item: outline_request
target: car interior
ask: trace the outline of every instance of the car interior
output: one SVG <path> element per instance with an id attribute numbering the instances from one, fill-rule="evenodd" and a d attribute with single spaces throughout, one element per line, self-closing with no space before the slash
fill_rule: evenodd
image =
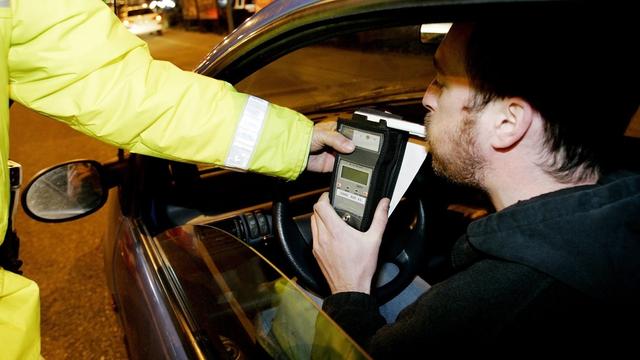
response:
<path id="1" fill-rule="evenodd" d="M 290 245 L 281 239 L 287 231 L 281 229 L 288 218 L 292 219 L 304 240 L 305 262 L 311 263 L 309 219 L 313 205 L 322 193 L 329 190 L 331 174 L 303 173 L 297 180 L 289 182 L 263 175 L 233 171 L 218 167 L 170 161 L 132 154 L 127 159 L 136 171 L 127 174 L 126 186 L 121 188 L 120 200 L 128 210 L 140 217 L 146 229 L 160 244 L 185 295 L 206 338 L 220 339 L 226 349 L 245 348 L 259 336 L 262 350 L 272 355 L 277 352 L 255 324 L 273 311 L 274 291 L 281 276 L 274 268 L 318 295 L 326 295 L 326 288 L 304 277 L 319 278 L 317 269 L 302 269 L 291 256 Z M 397 115 L 408 121 L 422 124 L 425 112 L 420 100 L 433 75 L 432 57 L 443 34 L 426 32 L 420 24 L 381 29 L 349 32 L 301 47 L 272 61 L 236 83 L 238 90 L 256 95 L 274 103 L 297 109 L 315 122 L 350 118 L 358 108 L 370 107 Z M 447 258 L 450 248 L 469 223 L 495 211 L 483 191 L 452 183 L 435 175 L 428 156 L 393 215 L 385 233 L 381 253 L 394 260 L 407 246 L 408 237 L 400 235 L 414 230 L 423 218 L 425 228 L 418 234 L 424 241 L 419 249 L 419 268 L 413 270 L 432 285 L 448 276 Z M 640 148 L 640 116 L 636 113 L 623 143 L 627 155 L 637 153 Z M 222 322 L 239 321 L 240 333 L 206 337 L 206 331 L 222 335 L 216 324 Z M 202 279 L 194 278 L 200 273 L 192 268 L 195 263 L 208 264 L 209 275 Z M 640 169 L 640 158 L 628 156 L 620 159 L 629 168 Z M 211 296 L 224 297 L 226 287 L 233 287 L 233 301 L 212 301 Z M 236 237 L 255 250 L 254 254 L 226 238 L 223 233 Z M 209 278 L 212 273 L 224 274 L 225 281 L 213 284 Z M 264 267 L 256 257 L 263 257 L 275 267 Z M 136 193 L 137 201 L 127 205 L 131 198 L 127 191 Z M 210 263 L 229 268 L 211 270 Z M 185 252 L 175 251 L 185 245 L 192 250 Z M 246 262 L 231 253 L 244 253 Z M 286 216 L 282 215 L 281 206 L 286 203 Z M 217 229 L 204 231 L 200 225 Z M 317 309 L 309 312 L 315 320 Z M 241 322 L 246 318 L 253 326 Z"/>
<path id="2" fill-rule="evenodd" d="M 398 115 L 411 122 L 422 123 L 425 111 L 420 102 L 423 93 L 433 76 L 432 57 L 442 34 L 427 34 L 418 24 L 384 29 L 366 30 L 333 37 L 298 49 L 275 60 L 236 84 L 238 90 L 256 95 L 272 102 L 299 110 L 316 122 L 350 118 L 355 110 L 363 106 L 372 107 Z M 282 250 L 275 238 L 272 214 L 272 201 L 284 191 L 290 199 L 292 215 L 303 223 L 322 192 L 328 191 L 331 174 L 303 173 L 297 181 L 287 182 L 256 174 L 236 172 L 216 167 L 167 161 L 132 155 L 130 161 L 139 162 L 142 169 L 137 187 L 149 201 L 142 204 L 146 209 L 139 211 L 152 235 L 182 224 L 208 224 L 229 232 L 254 247 L 287 273 L 290 267 L 282 257 Z M 494 211 L 485 194 L 478 190 L 451 183 L 434 175 L 427 158 L 406 197 L 424 198 L 428 207 L 428 240 L 425 245 L 425 267 L 421 273 L 428 282 L 436 282 L 447 273 L 441 266 L 444 262 L 442 257 L 469 222 Z M 630 149 L 636 146 L 637 137 L 627 136 L 625 142 Z M 638 160 L 634 158 L 626 161 L 637 167 Z M 397 229 L 390 228 L 388 233 L 397 233 Z M 400 213 L 394 217 L 407 216 Z"/>
<path id="3" fill-rule="evenodd" d="M 431 58 L 440 38 L 431 38 L 426 42 L 421 42 L 420 26 L 413 25 L 394 28 L 386 31 L 374 30 L 338 36 L 295 51 L 282 57 L 249 76 L 236 85 L 239 90 L 257 95 L 275 103 L 291 107 L 302 112 L 315 122 L 351 118 L 354 111 L 361 107 L 374 107 L 400 116 L 409 121 L 422 124 L 425 111 L 421 104 L 421 97 L 432 76 Z M 140 162 L 145 169 L 142 176 L 154 175 L 140 187 L 149 200 L 145 221 L 152 233 L 158 233 L 180 224 L 210 224 L 230 232 L 256 248 L 283 268 L 287 269 L 277 255 L 282 252 L 274 239 L 271 213 L 274 197 L 284 190 L 291 199 L 291 208 L 295 217 L 308 217 L 313 206 L 322 192 L 328 191 L 331 174 L 303 173 L 297 181 L 287 182 L 256 174 L 236 172 L 220 168 L 139 157 L 134 155 L 131 160 Z M 427 226 L 435 231 L 427 245 L 429 254 L 443 253 L 464 229 L 467 222 L 492 211 L 490 203 L 481 192 L 447 182 L 433 175 L 427 158 L 408 194 L 428 199 L 429 214 L 428 221 L 439 226 Z M 322 72 L 323 76 L 312 76 L 309 68 Z M 428 277 L 434 280 L 437 272 L 430 269 Z M 305 97 L 290 96 L 304 91 Z M 277 87 L 267 86 L 274 82 L 281 84 Z M 429 260 L 438 263 L 437 256 Z"/>

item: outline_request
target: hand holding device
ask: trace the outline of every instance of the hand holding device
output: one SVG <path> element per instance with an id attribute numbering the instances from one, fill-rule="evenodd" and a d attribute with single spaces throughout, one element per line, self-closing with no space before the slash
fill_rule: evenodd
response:
<path id="1" fill-rule="evenodd" d="M 332 170 L 334 166 L 334 156 L 331 152 L 322 150 L 328 147 L 335 149 L 338 153 L 349 153 L 354 149 L 353 144 L 341 134 L 336 132 L 336 124 L 334 120 L 330 122 L 321 122 L 314 125 L 310 149 L 310 154 L 307 165 L 307 170 L 317 172 L 327 172 Z M 317 153 L 319 151 L 323 152 Z"/>
<path id="2" fill-rule="evenodd" d="M 352 141 L 356 147 L 351 154 L 337 154 L 335 162 L 330 197 L 331 202 L 339 216 L 352 227 L 361 231 L 365 231 L 369 228 L 376 206 L 383 197 L 391 198 L 402 163 L 409 135 L 409 131 L 388 126 L 388 122 L 405 123 L 399 116 L 372 109 L 360 109 L 355 113 L 350 121 L 339 120 L 337 130 Z"/>

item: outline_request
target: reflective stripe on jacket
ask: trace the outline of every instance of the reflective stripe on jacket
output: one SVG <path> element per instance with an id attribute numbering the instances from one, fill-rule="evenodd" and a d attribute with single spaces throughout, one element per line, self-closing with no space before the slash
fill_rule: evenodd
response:
<path id="1" fill-rule="evenodd" d="M 0 83 L 8 83 L 0 89 L 0 233 L 4 234 L 7 224 L 8 190 L 7 163 L 9 146 L 8 99 L 12 99 L 38 112 L 67 123 L 76 130 L 132 152 L 182 161 L 208 163 L 293 179 L 305 168 L 313 124 L 301 114 L 237 92 L 227 83 L 184 71 L 167 62 L 153 60 L 150 56 L 146 43 L 128 32 L 107 6 L 99 0 L 0 0 L 0 76 Z M 30 359 L 39 357 L 38 292 L 34 283 L 0 269 L 0 358 Z"/>

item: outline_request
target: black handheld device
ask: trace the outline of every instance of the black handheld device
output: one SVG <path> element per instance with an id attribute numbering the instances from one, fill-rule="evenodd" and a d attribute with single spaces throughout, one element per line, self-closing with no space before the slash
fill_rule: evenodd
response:
<path id="1" fill-rule="evenodd" d="M 338 131 L 353 141 L 356 147 L 352 154 L 336 154 L 330 194 L 330 201 L 337 213 L 351 226 L 361 231 L 368 230 L 378 203 L 384 197 L 391 198 L 402 163 L 409 133 L 405 131 L 388 127 L 387 120 L 402 120 L 399 116 L 373 109 L 366 108 L 357 110 L 350 120 L 339 119 L 337 126 Z M 367 117 L 375 117 L 376 121 L 370 121 Z"/>

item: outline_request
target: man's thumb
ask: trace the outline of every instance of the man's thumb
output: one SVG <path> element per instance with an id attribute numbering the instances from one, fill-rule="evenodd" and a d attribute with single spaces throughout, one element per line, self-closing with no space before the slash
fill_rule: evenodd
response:
<path id="1" fill-rule="evenodd" d="M 345 153 L 350 153 L 355 150 L 355 145 L 351 140 L 340 133 L 336 131 L 323 132 L 321 140 L 324 144 L 329 146 L 340 152 Z"/>
<path id="2" fill-rule="evenodd" d="M 379 233 L 383 232 L 387 224 L 390 199 L 386 198 L 382 198 L 377 207 L 369 230 L 372 230 Z"/>

